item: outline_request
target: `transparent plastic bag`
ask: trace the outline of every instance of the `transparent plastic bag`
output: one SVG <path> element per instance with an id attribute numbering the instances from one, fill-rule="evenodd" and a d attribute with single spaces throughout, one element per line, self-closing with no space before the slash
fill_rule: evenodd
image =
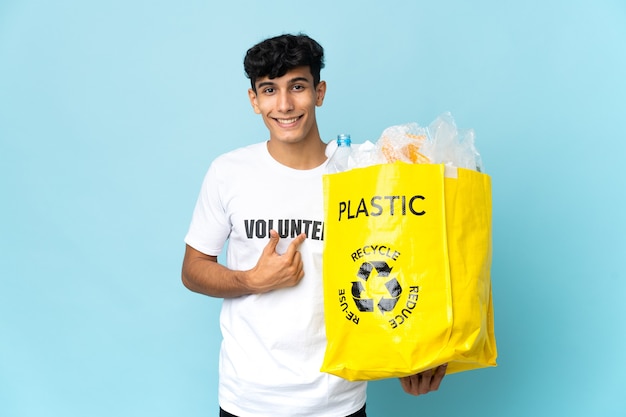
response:
<path id="1" fill-rule="evenodd" d="M 475 135 L 473 129 L 468 129 L 458 130 L 451 113 L 447 112 L 439 116 L 428 126 L 427 131 L 428 140 L 426 140 L 420 150 L 432 163 L 440 163 L 451 166 L 475 170 L 479 172 L 483 172 L 483 167 L 481 158 L 475 146 Z"/>
<path id="2" fill-rule="evenodd" d="M 424 164 L 426 163 L 443 164 L 449 167 L 464 168 L 483 172 L 482 160 L 475 146 L 475 135 L 473 129 L 458 129 L 450 112 L 445 112 L 439 116 L 427 127 L 421 127 L 415 122 L 392 126 L 385 129 L 376 142 L 366 141 L 361 144 L 352 144 L 351 158 L 349 168 L 364 167 L 380 164 L 399 162 Z"/>
<path id="3" fill-rule="evenodd" d="M 401 161 L 409 163 L 431 163 L 430 159 L 420 151 L 423 145 L 427 140 L 427 130 L 421 127 L 416 123 L 409 123 L 401 125 L 392 126 L 384 130 L 376 144 L 376 148 L 380 159 L 387 163 L 392 163 L 397 161 Z"/>

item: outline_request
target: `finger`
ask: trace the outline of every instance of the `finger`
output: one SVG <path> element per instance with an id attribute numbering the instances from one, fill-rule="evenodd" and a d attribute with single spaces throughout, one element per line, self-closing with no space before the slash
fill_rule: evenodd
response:
<path id="1" fill-rule="evenodd" d="M 417 396 L 421 395 L 419 383 L 421 379 L 420 374 L 416 374 L 405 377 L 401 379 L 402 386 L 405 392 L 411 395 Z"/>
<path id="2" fill-rule="evenodd" d="M 447 362 L 446 364 L 440 365 L 436 370 L 431 383 L 431 388 L 433 391 L 438 390 L 441 383 L 446 373 L 447 367 Z"/>
<path id="3" fill-rule="evenodd" d="M 428 393 L 431 389 L 431 383 L 434 372 L 431 368 L 428 370 L 424 371 L 418 375 L 418 385 L 417 389 L 419 394 L 424 394 Z"/>
<path id="4" fill-rule="evenodd" d="M 297 251 L 294 257 L 294 263 L 297 267 L 297 271 L 296 276 L 298 277 L 298 281 L 304 277 L 304 265 L 302 261 L 300 252 L 298 251 Z"/>
<path id="5" fill-rule="evenodd" d="M 271 229 L 270 232 L 270 238 L 265 248 L 266 253 L 267 252 L 272 253 L 276 252 L 276 248 L 280 239 L 278 234 L 275 230 Z"/>
<path id="6" fill-rule="evenodd" d="M 403 377 L 399 378 L 400 380 L 401 385 L 404 391 L 409 394 L 416 395 L 417 395 L 417 393 L 413 391 L 413 382 L 414 376 L 409 376 L 407 377 Z"/>
<path id="7" fill-rule="evenodd" d="M 296 237 L 290 244 L 287 249 L 287 250 L 284 255 L 293 256 L 296 254 L 299 247 L 304 241 L 306 238 L 306 234 L 302 233 Z"/>

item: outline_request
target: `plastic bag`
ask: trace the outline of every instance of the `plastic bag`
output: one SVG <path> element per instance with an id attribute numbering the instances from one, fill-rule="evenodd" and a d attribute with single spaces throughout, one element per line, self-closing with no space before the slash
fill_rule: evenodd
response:
<path id="1" fill-rule="evenodd" d="M 385 129 L 375 143 L 367 141 L 360 145 L 353 144 L 352 156 L 354 163 L 352 167 L 365 167 L 385 163 L 392 163 L 398 161 L 421 164 L 425 163 L 442 164 L 453 167 L 470 169 L 483 173 L 483 164 L 475 145 L 475 135 L 473 129 L 457 129 L 455 122 L 450 112 L 445 112 L 438 117 L 426 128 L 414 122 L 389 127 Z"/>
<path id="2" fill-rule="evenodd" d="M 487 175 L 472 170 L 449 168 L 441 164 L 409 164 L 398 161 L 324 176 L 325 228 L 323 275 L 327 346 L 321 370 L 351 380 L 369 380 L 412 375 L 448 362 L 447 374 L 497 365 L 490 279 L 491 251 L 491 182 Z"/>
<path id="3" fill-rule="evenodd" d="M 491 259 L 491 180 L 484 172 L 480 156 L 475 147 L 473 129 L 458 130 L 450 113 L 443 113 L 426 128 L 414 123 L 392 126 L 384 130 L 375 144 L 369 141 L 352 147 L 352 170 L 324 176 L 325 222 L 325 238 L 323 272 L 327 346 L 321 370 L 351 380 L 369 380 L 412 375 L 448 362 L 447 374 L 496 365 L 497 351 L 495 341 L 490 273 Z"/>

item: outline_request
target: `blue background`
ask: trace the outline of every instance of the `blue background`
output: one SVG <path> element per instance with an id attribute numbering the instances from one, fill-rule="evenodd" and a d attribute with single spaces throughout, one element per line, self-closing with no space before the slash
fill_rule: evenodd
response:
<path id="1" fill-rule="evenodd" d="M 299 3 L 291 1 L 71 1 L 1 0 L 0 7 L 0 416 L 215 416 L 219 301 L 188 292 L 179 281 L 184 239 L 201 181 L 211 159 L 226 150 L 267 139 L 266 128 L 248 104 L 242 61 L 246 48 L 268 36 L 304 30 L 326 48 L 328 94 L 318 114 L 322 136 L 328 141 L 343 131 L 351 133 L 354 141 L 375 140 L 385 127 L 410 122 L 426 125 L 444 111 L 451 111 L 460 128 L 475 128 L 478 148 L 493 182 L 494 257 L 492 271 L 499 367 L 448 375 L 439 391 L 416 399 L 403 393 L 397 380 L 371 382 L 368 392 L 369 415 L 506 416 L 626 416 L 626 237 L 624 172 L 626 103 L 626 2 L 621 0 L 555 1 L 320 1 Z"/>

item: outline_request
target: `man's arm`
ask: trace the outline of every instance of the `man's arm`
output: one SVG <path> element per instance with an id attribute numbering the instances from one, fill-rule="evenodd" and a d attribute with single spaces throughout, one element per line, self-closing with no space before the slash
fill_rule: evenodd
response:
<path id="1" fill-rule="evenodd" d="M 232 298 L 250 294 L 259 294 L 281 288 L 295 286 L 304 276 L 303 265 L 298 247 L 306 238 L 305 234 L 298 235 L 290 244 L 285 253 L 281 255 L 276 252 L 276 247 L 279 241 L 279 236 L 273 229 L 270 233 L 270 239 L 254 268 L 246 271 L 231 270 L 217 262 L 217 257 L 205 254 L 187 245 L 183 262 L 182 273 L 183 284 L 192 291 L 214 297 L 225 298 Z"/>
<path id="2" fill-rule="evenodd" d="M 416 396 L 426 394 L 432 391 L 437 391 L 446 372 L 447 364 L 443 364 L 434 369 L 427 370 L 411 376 L 400 378 L 400 380 L 402 387 L 406 393 Z"/>

